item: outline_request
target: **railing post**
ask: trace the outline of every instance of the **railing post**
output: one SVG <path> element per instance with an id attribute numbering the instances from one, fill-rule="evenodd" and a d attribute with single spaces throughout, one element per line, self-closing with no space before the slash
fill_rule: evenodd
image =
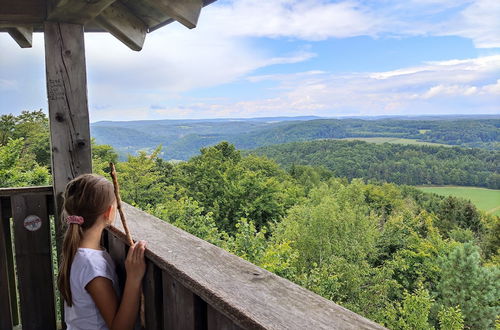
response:
<path id="1" fill-rule="evenodd" d="M 0 329 L 9 329 L 13 326 L 11 306 L 11 292 L 12 287 L 10 287 L 10 270 L 7 261 L 10 256 L 8 250 L 8 244 L 10 244 L 10 225 L 9 217 L 3 215 L 2 201 L 0 198 Z"/>

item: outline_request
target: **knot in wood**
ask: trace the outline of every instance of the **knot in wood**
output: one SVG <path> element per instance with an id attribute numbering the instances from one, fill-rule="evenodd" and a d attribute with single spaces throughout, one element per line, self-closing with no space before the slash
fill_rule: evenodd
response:
<path id="1" fill-rule="evenodd" d="M 86 144 L 85 140 L 83 139 L 77 139 L 77 146 L 81 148 L 85 146 Z"/>
<path id="2" fill-rule="evenodd" d="M 66 50 L 65 52 L 64 50 L 64 54 L 67 56 L 70 56 L 71 55 L 71 51 L 70 50 Z"/>
<path id="3" fill-rule="evenodd" d="M 58 112 L 59 113 L 56 113 L 55 117 L 56 121 L 61 122 L 65 121 L 64 120 L 64 116 L 63 114 Z"/>

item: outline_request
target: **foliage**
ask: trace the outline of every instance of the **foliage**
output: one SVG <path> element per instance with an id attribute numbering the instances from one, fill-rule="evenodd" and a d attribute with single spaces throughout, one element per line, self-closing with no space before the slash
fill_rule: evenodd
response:
<path id="1" fill-rule="evenodd" d="M 392 316 L 392 320 L 388 320 L 389 326 L 394 329 L 415 330 L 423 330 L 432 329 L 428 321 L 430 311 L 432 304 L 432 299 L 428 291 L 420 287 L 411 295 L 406 290 L 401 304 L 397 303 L 395 308 L 395 312 Z"/>
<path id="2" fill-rule="evenodd" d="M 23 151 L 24 154 L 33 156 L 35 160 L 40 166 L 50 168 L 50 162 L 49 129 L 48 119 L 41 109 L 37 111 L 22 111 L 20 115 L 16 116 L 11 114 L 1 115 L 0 118 L 0 146 L 6 145 L 10 139 L 17 139 L 22 138 L 24 142 Z"/>
<path id="3" fill-rule="evenodd" d="M 462 330 L 464 327 L 464 322 L 460 307 L 456 306 L 457 307 L 447 307 L 440 310 L 438 314 L 440 329 L 445 330 Z"/>
<path id="4" fill-rule="evenodd" d="M 465 243 L 458 246 L 452 251 L 445 258 L 441 258 L 442 266 L 441 278 L 437 285 L 438 301 L 442 306 L 449 307 L 460 306 L 464 319 L 464 326 L 475 329 L 488 329 L 492 327 L 495 319 L 500 312 L 500 307 L 498 303 L 500 299 L 500 270 L 497 266 L 487 267 L 481 266 L 479 251 L 477 247 L 470 243 Z"/>
<path id="5" fill-rule="evenodd" d="M 0 147 L 0 187 L 32 186 L 33 185 L 47 185 L 50 181 L 50 177 L 48 169 L 46 167 L 38 165 L 32 154 L 28 154 L 24 152 L 25 144 L 23 137 L 18 139 L 9 139 L 6 144 Z"/>
<path id="6" fill-rule="evenodd" d="M 256 227 L 260 228 L 283 217 L 287 209 L 294 204 L 300 194 L 300 190 L 288 175 L 273 162 L 262 158 L 254 157 L 242 158 L 239 152 L 233 146 L 224 142 L 212 147 L 201 150 L 201 155 L 193 158 L 189 161 L 178 165 L 174 174 L 176 184 L 183 188 L 186 194 L 199 202 L 206 212 L 211 212 L 219 228 L 225 231 L 234 232 L 236 223 L 241 218 L 251 218 Z"/>
<path id="7" fill-rule="evenodd" d="M 382 144 L 375 144 L 359 141 L 319 140 L 315 141 L 289 143 L 258 148 L 251 152 L 255 154 L 272 158 L 285 167 L 290 168 L 294 165 L 300 165 L 323 166 L 329 169 L 335 177 L 339 177 L 372 179 L 400 184 L 418 185 L 426 184 L 445 185 L 481 186 L 496 189 L 500 188 L 500 177 L 498 173 L 498 160 L 500 152 L 487 150 L 414 145 Z"/>
<path id="8" fill-rule="evenodd" d="M 117 165 L 117 170 L 120 173 L 119 180 L 123 200 L 127 201 L 132 204 L 141 208 L 145 208 L 149 205 L 155 205 L 161 202 L 165 195 L 165 187 L 160 180 L 162 174 L 157 170 L 155 161 L 161 149 L 159 146 L 150 156 L 144 152 L 140 152 L 138 156 L 129 156 L 127 162 L 122 162 Z"/>

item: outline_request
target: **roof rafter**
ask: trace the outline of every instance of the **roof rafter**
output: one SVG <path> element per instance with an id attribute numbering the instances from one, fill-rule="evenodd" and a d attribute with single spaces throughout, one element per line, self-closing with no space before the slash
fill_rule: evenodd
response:
<path id="1" fill-rule="evenodd" d="M 11 27 L 7 28 L 7 31 L 12 38 L 16 41 L 21 48 L 28 48 L 32 47 L 32 43 L 33 27 L 28 25 L 22 26 L 24 25 L 17 25 L 19 26 Z"/>
<path id="2" fill-rule="evenodd" d="M 95 0 L 91 1 L 85 0 L 59 0 L 48 13 L 47 20 L 52 21 L 64 22 L 68 23 L 83 24 L 99 15 L 102 11 L 117 0 Z"/>
<path id="3" fill-rule="evenodd" d="M 164 13 L 164 14 L 173 18 L 185 26 L 191 29 L 196 27 L 199 16 L 202 8 L 204 4 L 202 0 L 146 0 L 152 4 Z"/>
<path id="4" fill-rule="evenodd" d="M 95 18 L 95 21 L 106 30 L 133 50 L 140 51 L 144 43 L 145 37 L 148 29 L 144 22 L 138 18 L 124 5 L 120 2 L 115 2 L 103 11 L 100 15 Z"/>

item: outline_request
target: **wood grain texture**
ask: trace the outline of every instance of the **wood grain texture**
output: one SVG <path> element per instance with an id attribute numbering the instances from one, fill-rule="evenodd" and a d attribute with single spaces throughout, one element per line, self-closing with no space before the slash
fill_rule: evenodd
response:
<path id="1" fill-rule="evenodd" d="M 13 325 L 18 325 L 20 320 L 19 319 L 19 314 L 17 302 L 17 289 L 15 277 L 14 255 L 12 246 L 11 217 L 12 217 L 11 200 L 9 197 L 0 197 L 0 216 L 2 228 L 4 234 L 6 254 L 6 258 L 8 272 L 9 290 L 10 295 L 11 309 L 12 321 Z"/>
<path id="2" fill-rule="evenodd" d="M 109 234 L 107 237 L 108 251 L 116 266 L 116 271 L 119 282 L 119 288 L 122 293 L 125 285 L 126 273 L 124 265 L 124 261 L 127 253 L 125 243 L 118 239 L 115 235 Z"/>
<path id="3" fill-rule="evenodd" d="M 207 330 L 242 330 L 228 318 L 210 306 L 208 306 L 207 315 Z"/>
<path id="4" fill-rule="evenodd" d="M 60 255 L 61 242 L 64 234 L 63 227 L 58 219 L 62 205 L 62 196 L 67 183 L 78 175 L 91 172 L 91 146 L 88 109 L 84 43 L 82 26 L 73 24 L 45 22 L 45 57 L 47 90 L 51 139 L 53 187 L 56 219 L 56 243 L 58 255 Z"/>
<path id="5" fill-rule="evenodd" d="M 27 25 L 21 26 L 23 25 L 19 25 L 15 27 L 8 28 L 7 31 L 12 38 L 16 41 L 21 48 L 31 48 L 32 44 L 33 26 Z"/>
<path id="6" fill-rule="evenodd" d="M 11 302 L 11 298 L 9 280 L 10 270 L 8 266 L 7 261 L 10 256 L 8 251 L 7 244 L 10 244 L 10 231 L 5 229 L 10 227 L 9 218 L 3 217 L 2 214 L 2 200 L 0 200 L 0 329 L 11 329 L 13 325 L 12 319 Z"/>
<path id="7" fill-rule="evenodd" d="M 18 23 L 22 24 L 31 23 L 41 23 L 45 19 L 46 15 L 46 11 L 47 5 L 45 0 L 0 0 L 0 23 L 16 24 Z"/>
<path id="8" fill-rule="evenodd" d="M 53 189 L 52 186 L 35 186 L 31 187 L 26 187 L 4 188 L 0 188 L 0 196 L 10 196 L 18 194 L 43 194 L 48 195 L 53 193 Z"/>
<path id="9" fill-rule="evenodd" d="M 151 4 L 152 4 L 168 17 L 170 17 L 176 20 L 185 26 L 191 29 L 196 27 L 201 10 L 203 6 L 203 0 L 146 0 Z"/>
<path id="10" fill-rule="evenodd" d="M 147 31 L 147 27 L 144 22 L 139 19 L 129 8 L 119 2 L 115 2 L 103 11 L 100 15 L 96 17 L 95 21 L 123 43 L 133 50 L 138 51 L 142 49 Z"/>
<path id="11" fill-rule="evenodd" d="M 383 327 L 309 291 L 289 281 L 279 277 L 167 223 L 124 203 L 123 207 L 127 216 L 132 236 L 135 240 L 143 239 L 148 242 L 146 256 L 160 268 L 189 290 L 200 297 L 215 309 L 227 317 L 238 326 L 245 329 L 384 329 Z M 119 224 L 109 229 L 124 239 L 124 234 Z"/>
<path id="12" fill-rule="evenodd" d="M 163 271 L 162 273 L 163 301 L 164 329 L 176 329 L 195 330 L 195 298 L 193 293 L 177 281 L 167 272 Z"/>
<path id="13" fill-rule="evenodd" d="M 20 301 L 22 324 L 24 330 L 35 329 L 56 329 L 53 279 L 50 236 L 50 225 L 45 196 L 41 195 L 14 195 L 12 199 L 12 208 L 14 224 L 15 254 Z M 41 220 L 41 227 L 35 231 L 30 231 L 25 228 L 24 221 L 28 215 L 37 215 Z"/>
<path id="14" fill-rule="evenodd" d="M 84 24 L 88 21 L 94 18 L 115 1 L 116 0 L 96 0 L 92 1 L 84 0 L 59 0 L 48 13 L 47 20 L 57 22 L 62 22 L 78 24 Z"/>
<path id="15" fill-rule="evenodd" d="M 159 330 L 163 329 L 163 290 L 161 270 L 150 261 L 147 261 L 147 270 L 145 275 L 143 289 L 145 300 L 145 321 L 146 329 L 155 330 Z"/>

